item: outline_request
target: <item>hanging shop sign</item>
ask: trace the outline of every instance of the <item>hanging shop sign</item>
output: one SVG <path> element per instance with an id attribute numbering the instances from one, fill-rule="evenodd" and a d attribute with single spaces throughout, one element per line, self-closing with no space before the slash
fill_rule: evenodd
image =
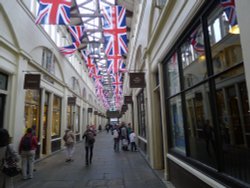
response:
<path id="1" fill-rule="evenodd" d="M 124 96 L 124 104 L 132 104 L 133 103 L 132 96 Z"/>
<path id="2" fill-rule="evenodd" d="M 24 87 L 24 89 L 31 89 L 38 90 L 40 89 L 40 85 L 41 75 L 39 74 L 25 74 Z"/>
<path id="3" fill-rule="evenodd" d="M 93 111 L 93 109 L 92 108 L 88 108 L 88 113 L 92 113 Z"/>
<path id="4" fill-rule="evenodd" d="M 125 104 L 123 105 L 122 106 L 121 112 L 126 112 L 128 108 L 129 107 Z"/>
<path id="5" fill-rule="evenodd" d="M 137 73 L 129 73 L 130 81 L 129 79 L 130 88 L 145 88 L 146 86 L 145 77 L 145 73 L 141 72 Z"/>
<path id="6" fill-rule="evenodd" d="M 76 103 L 76 97 L 68 97 L 68 105 L 75 105 Z"/>

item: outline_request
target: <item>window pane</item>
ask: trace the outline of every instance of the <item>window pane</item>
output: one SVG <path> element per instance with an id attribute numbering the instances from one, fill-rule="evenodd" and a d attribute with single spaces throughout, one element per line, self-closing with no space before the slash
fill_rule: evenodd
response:
<path id="1" fill-rule="evenodd" d="M 211 14 L 208 19 L 208 23 L 209 27 L 208 28 L 213 61 L 214 74 L 221 72 L 234 65 L 242 62 L 243 60 L 239 34 L 231 34 L 229 33 L 230 25 L 228 22 L 227 16 L 220 5 L 218 5 L 218 8 L 214 11 Z"/>
<path id="2" fill-rule="evenodd" d="M 170 119 L 171 123 L 172 143 L 172 147 L 177 150 L 183 153 L 185 153 L 185 145 L 184 132 L 183 119 L 182 106 L 181 101 L 181 97 L 179 96 L 177 96 L 169 100 L 170 104 Z"/>
<path id="3" fill-rule="evenodd" d="M 188 91 L 185 96 L 186 98 L 186 110 L 187 114 L 188 132 L 190 147 L 190 156 L 215 168 L 216 161 L 215 146 L 215 140 L 214 127 L 212 123 L 210 107 L 209 91 L 208 84 L 205 84 Z"/>
<path id="4" fill-rule="evenodd" d="M 221 81 L 221 78 L 216 79 L 216 84 L 217 90 L 216 94 L 217 103 L 218 119 L 220 127 L 220 133 L 222 140 L 223 159 L 224 171 L 228 174 L 239 179 L 250 183 L 250 175 L 248 169 L 250 169 L 249 152 L 250 145 L 249 140 L 249 105 L 246 85 L 244 75 L 236 77 L 234 75 L 235 70 L 231 70 L 230 73 L 226 73 L 220 76 L 228 78 Z M 243 66 L 241 66 L 242 72 L 243 70 Z"/>
<path id="5" fill-rule="evenodd" d="M 146 128 L 145 121 L 146 123 L 145 116 L 145 107 L 144 98 L 144 94 L 143 90 L 138 94 L 137 98 L 138 104 L 138 118 L 139 128 L 138 126 L 139 130 L 139 135 L 144 138 L 146 138 Z"/>
<path id="6" fill-rule="evenodd" d="M 177 57 L 177 53 L 174 53 L 174 54 L 171 58 L 167 64 L 167 68 L 168 74 L 167 73 L 168 78 L 169 94 L 171 96 L 179 92 L 180 92 L 180 87 L 179 76 L 178 61 Z"/>
<path id="7" fill-rule="evenodd" d="M 182 66 L 183 70 L 184 78 L 184 84 L 185 88 L 191 87 L 192 86 L 198 83 L 203 80 L 207 77 L 207 71 L 205 53 L 204 43 L 203 34 L 201 27 L 201 25 L 194 30 L 186 41 L 181 47 Z"/>
<path id="8" fill-rule="evenodd" d="M 52 125 L 52 134 L 51 132 L 52 137 L 59 137 L 60 135 L 61 123 L 60 119 L 61 121 L 61 98 L 56 96 L 54 96 L 53 107 L 53 117 L 52 122 L 53 120 Z"/>
<path id="9" fill-rule="evenodd" d="M 36 137 L 37 135 L 39 140 L 40 136 L 39 133 L 40 127 L 39 129 L 40 122 L 39 124 L 40 119 L 39 117 L 40 111 L 40 94 L 39 90 L 26 90 L 25 95 L 25 127 L 28 128 L 33 128 L 33 130 L 35 130 Z"/>
<path id="10" fill-rule="evenodd" d="M 78 106 L 76 106 L 75 119 L 75 133 L 79 133 L 80 131 L 80 107 Z"/>
<path id="11" fill-rule="evenodd" d="M 1 73 L 0 74 L 0 89 L 3 90 L 7 90 L 8 76 Z"/>

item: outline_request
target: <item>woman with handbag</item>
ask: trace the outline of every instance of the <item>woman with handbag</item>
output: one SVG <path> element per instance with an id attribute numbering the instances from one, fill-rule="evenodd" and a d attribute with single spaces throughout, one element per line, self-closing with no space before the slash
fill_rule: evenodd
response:
<path id="1" fill-rule="evenodd" d="M 19 157 L 17 153 L 9 142 L 10 141 L 10 137 L 8 131 L 5 129 L 1 128 L 0 131 L 0 173 L 0 187 L 3 188 L 10 188 L 14 187 L 13 183 L 13 179 L 11 176 L 18 173 L 17 170 L 17 168 L 12 169 L 9 175 L 8 175 L 4 173 L 8 173 L 7 165 L 10 165 L 11 162 L 12 166 L 16 166 L 16 164 L 19 160 Z"/>

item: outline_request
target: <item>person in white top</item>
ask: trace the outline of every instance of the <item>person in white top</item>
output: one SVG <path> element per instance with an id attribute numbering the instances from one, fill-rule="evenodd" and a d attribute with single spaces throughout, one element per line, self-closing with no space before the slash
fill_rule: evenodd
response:
<path id="1" fill-rule="evenodd" d="M 114 147 L 114 151 L 117 152 L 119 152 L 119 141 L 120 140 L 119 136 L 120 138 L 119 134 L 119 130 L 116 126 L 115 129 L 113 131 Z"/>
<path id="2" fill-rule="evenodd" d="M 134 131 L 132 129 L 131 132 L 129 135 L 130 142 L 131 146 L 131 151 L 137 151 L 136 140 L 136 135 Z"/>

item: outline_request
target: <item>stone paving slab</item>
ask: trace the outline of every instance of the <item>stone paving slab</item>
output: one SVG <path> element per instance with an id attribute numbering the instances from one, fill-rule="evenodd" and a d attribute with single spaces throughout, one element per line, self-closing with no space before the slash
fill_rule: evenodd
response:
<path id="1" fill-rule="evenodd" d="M 34 178 L 30 180 L 22 180 L 20 176 L 16 177 L 14 181 L 15 188 L 152 188 L 165 188 L 166 186 L 150 167 L 139 152 L 122 151 L 118 152 L 113 152 L 113 142 L 112 135 L 105 132 L 102 132 L 97 135 L 95 144 L 92 164 L 85 167 L 84 160 L 85 153 L 84 148 L 84 143 L 82 142 L 76 144 L 74 155 L 74 161 L 69 163 L 65 163 L 65 154 L 64 150 L 57 152 L 51 156 L 36 162 L 35 167 L 37 170 L 34 174 Z"/>

